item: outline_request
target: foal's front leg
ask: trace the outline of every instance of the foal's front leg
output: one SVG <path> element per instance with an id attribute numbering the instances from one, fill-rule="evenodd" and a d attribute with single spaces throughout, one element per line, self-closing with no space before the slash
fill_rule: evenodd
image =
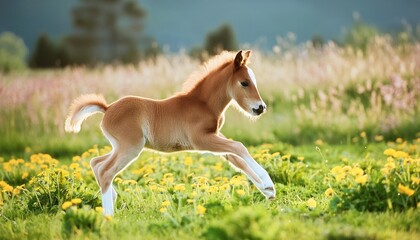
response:
<path id="1" fill-rule="evenodd" d="M 259 165 L 251 156 L 247 150 L 242 143 L 234 141 L 212 134 L 199 138 L 193 144 L 194 148 L 198 150 L 206 150 L 218 153 L 225 153 L 229 155 L 228 160 L 232 162 L 236 167 L 240 168 L 264 195 L 269 199 L 274 199 L 276 195 L 274 184 L 271 179 L 266 170 Z"/>

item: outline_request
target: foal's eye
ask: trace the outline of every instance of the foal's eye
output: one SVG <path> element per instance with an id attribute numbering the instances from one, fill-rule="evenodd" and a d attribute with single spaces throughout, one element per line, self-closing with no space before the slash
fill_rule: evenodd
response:
<path id="1" fill-rule="evenodd" d="M 242 81 L 240 84 L 244 87 L 245 87 L 249 86 L 249 82 L 247 81 Z"/>

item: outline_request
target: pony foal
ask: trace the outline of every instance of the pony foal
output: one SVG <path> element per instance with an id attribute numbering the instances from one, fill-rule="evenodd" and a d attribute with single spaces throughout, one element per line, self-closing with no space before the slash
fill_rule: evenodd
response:
<path id="1" fill-rule="evenodd" d="M 117 194 L 113 187 L 112 182 L 116 175 L 124 169 L 138 157 L 144 147 L 165 152 L 183 151 L 187 150 L 196 151 L 206 151 L 225 155 L 227 160 L 246 175 L 267 199 L 274 199 L 276 194 L 273 182 L 268 174 L 251 156 L 242 143 L 230 140 L 224 137 L 220 131 L 223 125 L 225 111 L 232 102 L 236 103 L 245 114 L 251 117 L 256 117 L 265 112 L 266 106 L 257 90 L 256 79 L 253 72 L 247 65 L 252 51 L 239 51 L 238 53 L 224 52 L 210 59 L 201 70 L 194 74 L 184 86 L 190 85 L 182 92 L 165 100 L 155 100 L 132 96 L 124 97 L 109 105 L 102 96 L 94 95 L 83 95 L 76 99 L 70 108 L 69 115 L 65 123 L 65 131 L 79 133 L 83 120 L 97 112 L 103 112 L 104 116 L 101 125 L 102 131 L 112 146 L 112 151 L 105 155 L 93 158 L 91 162 L 91 166 L 102 194 L 102 203 L 105 215 L 113 215 Z"/>

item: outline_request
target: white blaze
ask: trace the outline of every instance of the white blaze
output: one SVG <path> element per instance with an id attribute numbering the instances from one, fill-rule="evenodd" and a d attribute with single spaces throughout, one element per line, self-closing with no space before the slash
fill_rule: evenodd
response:
<path id="1" fill-rule="evenodd" d="M 250 77 L 252 81 L 256 86 L 256 83 L 257 85 L 256 80 L 254 73 L 251 68 L 248 67 L 247 70 L 248 74 Z"/>

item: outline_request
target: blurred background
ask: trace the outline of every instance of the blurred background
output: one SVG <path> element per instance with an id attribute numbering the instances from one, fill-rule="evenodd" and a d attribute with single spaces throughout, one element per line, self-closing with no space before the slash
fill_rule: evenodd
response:
<path id="1" fill-rule="evenodd" d="M 254 49 L 251 66 L 256 73 L 261 93 L 269 105 L 269 112 L 255 123 L 230 111 L 224 132 L 230 137 L 252 144 L 274 141 L 283 141 L 295 144 L 304 144 L 319 140 L 336 144 L 353 144 L 368 138 L 374 141 L 403 136 L 409 138 L 419 137 L 420 55 L 420 0 L 404 0 L 336 1 L 332 0 L 240 1 L 203 1 L 181 0 L 177 1 L 91 0 L 58 1 L 52 0 L 22 0 L 12 1 L 0 0 L 0 136 L 0 152 L 13 154 L 28 148 L 60 154 L 75 153 L 96 143 L 106 144 L 97 126 L 101 117 L 87 122 L 80 136 L 65 134 L 62 127 L 71 100 L 83 93 L 102 93 L 111 102 L 122 96 L 130 94 L 156 98 L 168 97 L 180 90 L 184 81 L 204 61 L 223 50 Z"/>

